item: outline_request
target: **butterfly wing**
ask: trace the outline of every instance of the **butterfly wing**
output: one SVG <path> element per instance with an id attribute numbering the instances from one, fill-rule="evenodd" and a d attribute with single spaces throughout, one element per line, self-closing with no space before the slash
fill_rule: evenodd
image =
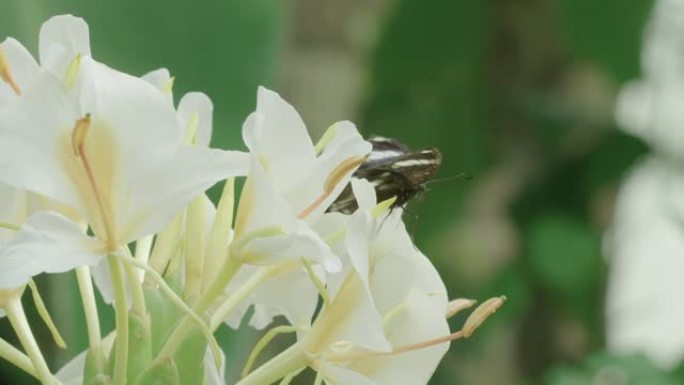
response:
<path id="1" fill-rule="evenodd" d="M 366 161 L 354 172 L 354 177 L 365 179 L 372 183 L 375 189 L 378 202 L 397 197 L 392 207 L 403 206 L 418 193 L 425 190 L 425 183 L 433 177 L 441 163 L 441 154 L 436 148 L 427 148 L 412 153 L 405 145 L 395 139 L 380 137 L 374 137 L 369 140 L 373 146 L 373 150 Z M 338 211 L 346 214 L 351 213 L 357 209 L 358 205 L 355 199 L 350 185 L 348 185 L 327 211 Z"/>

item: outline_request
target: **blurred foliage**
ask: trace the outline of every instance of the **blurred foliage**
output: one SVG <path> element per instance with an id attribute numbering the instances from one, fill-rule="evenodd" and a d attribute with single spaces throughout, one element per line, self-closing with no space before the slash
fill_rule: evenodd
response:
<path id="1" fill-rule="evenodd" d="M 445 157 L 438 178 L 448 178 L 429 185 L 431 191 L 408 206 L 406 218 L 419 246 L 436 264 L 453 296 L 485 299 L 487 295 L 507 294 L 510 302 L 471 339 L 454 343 L 431 384 L 659 385 L 682 383 L 684 370 L 666 374 L 641 356 L 617 357 L 604 352 L 603 297 L 606 269 L 600 237 L 611 222 L 613 198 L 624 173 L 645 150 L 644 144 L 619 132 L 611 116 L 615 94 L 623 83 L 639 75 L 640 36 L 653 0 L 380 0 L 385 10 L 375 34 L 368 33 L 368 61 L 356 76 L 366 79 L 357 121 L 365 135 L 383 135 L 397 138 L 414 148 L 437 146 Z M 321 12 L 322 6 L 306 8 L 306 0 L 296 0 L 289 14 L 277 0 L 98 2 L 84 0 L 47 2 L 8 0 L 0 16 L 0 35 L 14 36 L 35 49 L 39 25 L 51 15 L 68 11 L 88 19 L 95 57 L 116 67 L 138 75 L 165 65 L 176 78 L 176 96 L 190 90 L 204 90 L 215 102 L 215 146 L 240 147 L 240 124 L 253 107 L 256 84 L 278 84 L 276 75 L 287 65 L 280 52 L 298 53 L 286 36 L 289 30 L 305 35 L 304 27 L 291 28 L 287 20 L 299 20 L 296 13 Z M 63 275 L 40 284 L 53 286 L 51 303 L 67 341 L 78 341 L 52 364 L 59 365 L 86 345 L 79 303 L 71 276 Z M 222 328 L 220 338 L 239 366 L 253 341 L 253 334 L 236 334 Z M 332 16 L 314 13 L 309 18 L 312 29 L 322 29 Z M 303 111 L 324 102 L 313 93 Z M 365 10 L 366 2 L 349 2 L 345 6 Z M 325 32 L 304 47 L 325 43 Z M 367 29 L 350 24 L 355 37 Z M 228 368 L 232 380 L 241 368 Z M 39 328 L 39 332 L 49 346 L 47 332 Z M 0 363 L 1 372 L 17 372 Z M 28 383 L 23 376 L 10 383 Z M 471 178 L 452 178 L 466 172 Z M 324 48 L 344 46 L 336 42 Z"/>
<path id="2" fill-rule="evenodd" d="M 546 385 L 585 385 L 589 384 L 596 385 L 672 385 L 682 383 L 675 376 L 662 372 L 643 356 L 628 356 L 622 357 L 612 356 L 606 353 L 597 353 L 587 358 L 581 367 L 566 367 L 562 366 L 551 370 L 547 376 Z"/>

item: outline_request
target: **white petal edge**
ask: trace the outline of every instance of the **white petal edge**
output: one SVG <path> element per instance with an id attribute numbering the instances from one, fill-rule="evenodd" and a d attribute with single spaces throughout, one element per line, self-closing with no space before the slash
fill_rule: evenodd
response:
<path id="1" fill-rule="evenodd" d="M 41 212 L 31 216 L 9 244 L 0 250 L 0 288 L 10 288 L 19 286 L 40 273 L 55 273 L 68 271 L 80 266 L 97 264 L 104 256 L 101 250 L 101 246 L 97 241 L 83 233 L 78 224 L 59 214 L 51 212 Z"/>

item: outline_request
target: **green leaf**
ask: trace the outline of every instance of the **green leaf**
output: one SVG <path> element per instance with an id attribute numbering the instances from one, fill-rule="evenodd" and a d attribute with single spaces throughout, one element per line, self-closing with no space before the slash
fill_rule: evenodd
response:
<path id="1" fill-rule="evenodd" d="M 545 385 L 584 385 L 588 384 L 609 385 L 621 384 L 630 385 L 674 385 L 679 383 L 673 376 L 659 369 L 645 357 L 640 355 L 620 356 L 607 353 L 598 353 L 587 358 L 581 367 L 558 367 L 550 371 L 546 377 Z"/>
<path id="2" fill-rule="evenodd" d="M 175 355 L 175 361 L 177 364 L 179 376 L 182 384 L 202 384 L 205 369 L 204 360 L 207 345 L 206 338 L 198 331 L 196 330 L 188 334 L 188 335 L 181 344 Z"/>
<path id="3" fill-rule="evenodd" d="M 143 370 L 149 365 L 152 360 L 152 348 L 150 324 L 150 317 L 146 314 L 139 314 L 135 312 L 129 312 L 129 346 L 127 370 L 127 375 L 128 383 L 132 383 Z"/>
<path id="4" fill-rule="evenodd" d="M 156 355 L 166 341 L 173 328 L 179 322 L 180 314 L 178 309 L 161 290 L 151 285 L 145 284 L 144 290 L 146 305 L 151 321 L 151 352 Z"/>
<path id="5" fill-rule="evenodd" d="M 194 384 L 181 382 L 175 362 L 171 359 L 164 359 L 142 372 L 134 383 L 136 385 L 167 385 Z"/>

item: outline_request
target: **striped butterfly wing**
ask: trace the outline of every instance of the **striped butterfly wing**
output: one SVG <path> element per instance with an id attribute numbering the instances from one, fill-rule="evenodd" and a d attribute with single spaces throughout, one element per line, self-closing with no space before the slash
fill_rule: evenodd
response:
<path id="1" fill-rule="evenodd" d="M 354 174 L 354 177 L 365 179 L 372 183 L 375 189 L 378 202 L 397 197 L 392 207 L 402 207 L 415 196 L 425 190 L 425 183 L 435 175 L 441 163 L 441 154 L 436 148 L 428 148 L 414 152 L 410 151 L 405 145 L 394 139 L 379 137 L 375 137 L 368 140 L 373 144 L 373 149 L 367 160 L 359 168 Z M 355 199 L 350 185 L 348 185 L 328 210 L 349 214 L 357 209 L 358 205 Z"/>

